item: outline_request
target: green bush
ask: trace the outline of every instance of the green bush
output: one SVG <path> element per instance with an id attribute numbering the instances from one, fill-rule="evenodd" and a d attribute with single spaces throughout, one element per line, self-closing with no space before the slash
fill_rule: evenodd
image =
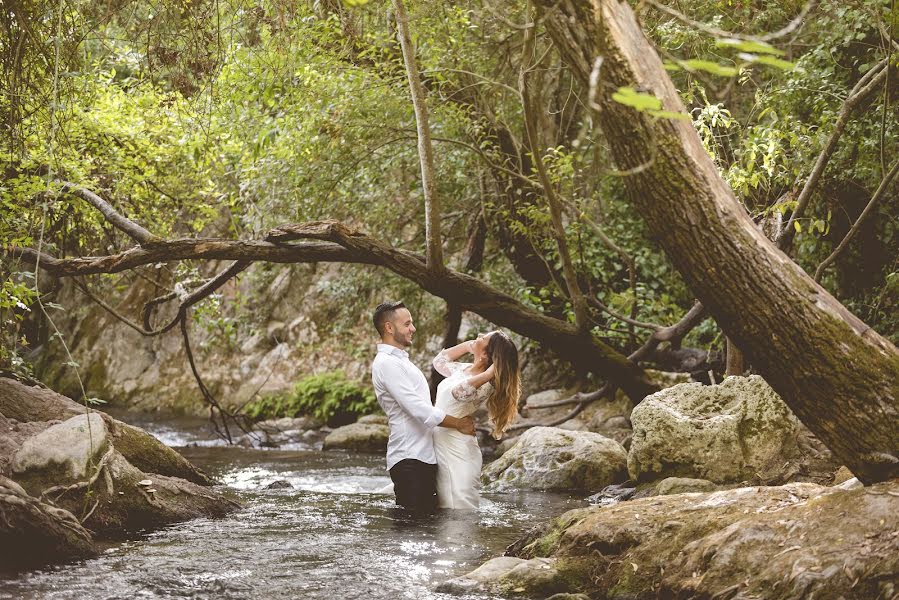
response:
<path id="1" fill-rule="evenodd" d="M 334 427 L 354 422 L 360 416 L 373 413 L 379 410 L 373 390 L 349 380 L 341 370 L 315 375 L 307 376 L 295 383 L 292 389 L 262 398 L 247 405 L 245 412 L 250 418 L 263 419 L 309 415 L 324 420 L 329 426 Z"/>

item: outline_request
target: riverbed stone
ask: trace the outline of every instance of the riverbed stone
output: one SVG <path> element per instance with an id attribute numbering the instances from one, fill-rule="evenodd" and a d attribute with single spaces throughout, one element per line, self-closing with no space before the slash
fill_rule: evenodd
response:
<path id="1" fill-rule="evenodd" d="M 105 422 L 99 413 L 93 412 L 72 417 L 61 423 L 51 426 L 40 433 L 25 440 L 14 456 L 12 463 L 12 469 L 15 479 L 31 494 L 39 495 L 40 491 L 48 486 L 75 482 L 88 479 L 93 473 L 94 467 L 108 449 L 109 443 Z"/>
<path id="2" fill-rule="evenodd" d="M 85 558 L 98 553 L 90 534 L 69 511 L 47 504 L 30 495 L 13 480 L 0 476 L 0 563 L 0 572 L 26 568 L 33 568 L 51 561 Z"/>
<path id="3" fill-rule="evenodd" d="M 695 492 L 708 492 L 716 489 L 717 485 L 710 481 L 702 479 L 674 477 L 670 477 L 662 480 L 656 485 L 652 495 L 666 495 Z"/>
<path id="4" fill-rule="evenodd" d="M 373 424 L 388 425 L 389 422 L 387 416 L 383 414 L 371 414 L 362 416 L 357 420 L 357 423 L 366 424 Z"/>
<path id="5" fill-rule="evenodd" d="M 631 478 L 641 482 L 673 476 L 705 479 L 718 483 L 736 482 L 753 480 L 776 481 L 784 476 L 784 464 L 797 456 L 799 423 L 786 405 L 761 377 L 753 375 L 749 377 L 728 377 L 719 385 L 707 386 L 697 383 L 680 384 L 646 397 L 633 411 L 631 416 L 634 432 L 628 457 L 628 468 Z"/>
<path id="6" fill-rule="evenodd" d="M 466 575 L 444 582 L 436 587 L 436 592 L 462 595 L 476 593 L 501 594 L 516 594 L 526 590 L 532 595 L 539 594 L 543 597 L 552 595 L 565 589 L 567 583 L 557 567 L 555 559 L 546 558 L 524 559 L 507 556 L 494 558 Z"/>
<path id="7" fill-rule="evenodd" d="M 250 448 L 257 444 L 268 447 L 276 447 L 286 444 L 302 442 L 308 439 L 307 433 L 323 426 L 324 422 L 313 416 L 301 416 L 299 417 L 285 417 L 260 421 L 254 425 L 254 429 L 263 435 L 261 441 L 256 441 L 254 437 L 248 435 L 244 439 Z"/>
<path id="8" fill-rule="evenodd" d="M 499 458 L 485 467 L 482 473 L 482 481 L 488 489 L 498 491 L 514 489 L 566 490 L 597 491 L 613 483 L 620 483 L 626 479 L 626 453 L 623 447 L 615 441 L 595 433 L 582 431 L 570 431 L 549 427 L 534 427 L 521 435 L 517 443 Z"/>
<path id="9" fill-rule="evenodd" d="M 325 437 L 322 449 L 329 450 L 339 449 L 371 453 L 381 453 L 386 452 L 389 435 L 389 426 L 377 423 L 358 423 L 358 422 L 336 428 Z"/>
<path id="10" fill-rule="evenodd" d="M 737 488 L 707 493 L 693 493 L 636 499 L 605 507 L 591 507 L 569 511 L 513 545 L 509 553 L 525 560 L 544 556 L 558 561 L 583 559 L 580 583 L 564 591 L 605 598 L 769 598 L 774 590 L 778 599 L 832 598 L 863 599 L 894 596 L 899 557 L 899 479 L 864 487 L 846 489 L 794 482 L 783 486 Z"/>

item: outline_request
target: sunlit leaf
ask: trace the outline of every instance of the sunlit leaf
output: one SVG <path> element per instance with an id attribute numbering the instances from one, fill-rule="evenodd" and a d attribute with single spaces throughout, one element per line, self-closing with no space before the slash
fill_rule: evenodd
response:
<path id="1" fill-rule="evenodd" d="M 790 70 L 796 67 L 794 63 L 768 55 L 760 55 L 741 53 L 737 56 L 742 59 L 752 63 L 759 63 L 779 68 L 785 70 Z"/>
<path id="2" fill-rule="evenodd" d="M 716 41 L 716 46 L 721 47 L 732 48 L 743 52 L 776 55 L 783 55 L 784 51 L 778 49 L 764 42 L 736 39 L 723 38 Z"/>
<path id="3" fill-rule="evenodd" d="M 639 92 L 630 87 L 620 87 L 612 96 L 613 100 L 626 106 L 629 106 L 639 111 L 656 110 L 662 109 L 662 101 L 651 94 Z"/>
<path id="4" fill-rule="evenodd" d="M 736 67 L 725 65 L 710 61 L 698 59 L 690 59 L 680 63 L 683 67 L 689 71 L 704 71 L 718 76 L 729 77 L 735 76 L 739 72 Z"/>

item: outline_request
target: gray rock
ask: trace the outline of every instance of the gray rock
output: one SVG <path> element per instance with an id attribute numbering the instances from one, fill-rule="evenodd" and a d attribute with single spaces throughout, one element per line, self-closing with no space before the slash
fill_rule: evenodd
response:
<path id="1" fill-rule="evenodd" d="M 619 502 L 628 500 L 634 496 L 637 490 L 626 482 L 623 484 L 615 484 L 607 486 L 599 492 L 588 497 L 587 500 L 591 505 L 596 505 L 607 506 L 615 504 Z"/>
<path id="2" fill-rule="evenodd" d="M 354 423 L 346 426 L 336 428 L 324 438 L 323 447 L 326 450 L 340 449 L 374 453 L 381 453 L 386 451 L 389 434 L 389 426 L 375 423 Z"/>
<path id="3" fill-rule="evenodd" d="M 688 478 L 670 477 L 659 482 L 656 486 L 653 495 L 659 496 L 693 492 L 708 492 L 717 489 L 716 484 L 708 480 Z"/>
<path id="4" fill-rule="evenodd" d="M 262 434 L 261 445 L 272 447 L 290 443 L 296 443 L 308 439 L 306 435 L 309 431 L 319 428 L 324 424 L 321 420 L 311 416 L 303 416 L 299 417 L 285 417 L 257 422 L 253 428 Z M 248 442 L 253 443 L 252 437 Z"/>
<path id="5" fill-rule="evenodd" d="M 552 389 L 533 394 L 527 397 L 523 406 L 528 409 L 539 409 L 544 405 L 553 403 L 563 399 L 566 397 L 566 392 L 562 389 Z"/>
<path id="6" fill-rule="evenodd" d="M 281 479 L 282 480 L 276 480 L 269 484 L 262 488 L 268 490 L 273 489 L 293 489 L 293 485 L 289 482 L 285 480 Z"/>
<path id="7" fill-rule="evenodd" d="M 899 479 L 849 490 L 806 483 L 741 488 L 704 493 L 672 495 L 631 500 L 611 506 L 596 506 L 569 511 L 544 526 L 543 530 L 510 547 L 510 552 L 521 559 L 539 556 L 557 559 L 556 568 L 566 568 L 566 579 L 578 582 L 561 591 L 585 593 L 594 598 L 777 598 L 783 600 L 826 598 L 864 599 L 890 596 L 896 590 L 884 584 L 895 582 L 899 567 L 896 537 L 899 530 Z M 519 593 L 531 597 L 544 597 L 525 588 Z M 586 549 L 595 552 L 587 558 Z"/>
<path id="8" fill-rule="evenodd" d="M 550 595 L 565 589 L 565 583 L 555 565 L 555 560 L 547 558 L 524 559 L 506 556 L 493 558 L 473 571 L 463 576 L 438 585 L 435 592 L 463 595 L 477 592 L 505 594 L 527 590 L 531 594 Z"/>
<path id="9" fill-rule="evenodd" d="M 755 375 L 748 377 L 728 377 L 718 386 L 704 386 L 698 383 L 677 385 L 646 397 L 631 413 L 634 432 L 628 457 L 628 468 L 631 478 L 638 481 L 649 481 L 671 476 L 706 479 L 718 483 L 738 482 L 748 480 L 774 481 L 782 478 L 784 463 L 798 454 L 798 422 L 786 405 L 761 377 Z"/>
<path id="10" fill-rule="evenodd" d="M 388 419 L 386 415 L 380 414 L 372 414 L 370 415 L 365 415 L 361 417 L 357 420 L 357 423 L 366 424 L 373 424 L 388 425 Z"/>
<path id="11" fill-rule="evenodd" d="M 45 487 L 84 480 L 92 475 L 91 465 L 98 463 L 108 448 L 109 443 L 106 425 L 99 412 L 93 412 L 72 417 L 61 423 L 51 426 L 40 433 L 25 440 L 14 456 L 12 463 L 12 470 L 17 481 L 31 494 L 38 495 Z"/>
<path id="12" fill-rule="evenodd" d="M 536 427 L 525 432 L 513 447 L 483 470 L 481 479 L 487 488 L 493 490 L 517 489 L 574 490 L 593 491 L 626 479 L 626 453 L 621 445 L 596 433 L 568 431 L 556 428 Z"/>
<path id="13" fill-rule="evenodd" d="M 557 426 L 560 429 L 571 431 L 587 431 L 587 425 L 584 421 L 574 418 L 564 422 Z"/>

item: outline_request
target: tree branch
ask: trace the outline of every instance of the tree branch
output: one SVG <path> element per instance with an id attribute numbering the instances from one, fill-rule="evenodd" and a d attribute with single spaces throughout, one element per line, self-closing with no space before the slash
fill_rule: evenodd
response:
<path id="1" fill-rule="evenodd" d="M 568 294 L 574 310 L 577 327 L 582 332 L 586 332 L 589 327 L 586 303 L 583 292 L 580 288 L 567 243 L 561 215 L 562 211 L 561 203 L 550 180 L 543 161 L 541 150 L 542 146 L 537 128 L 537 121 L 530 95 L 528 80 L 528 73 L 531 68 L 530 62 L 535 46 L 534 28 L 525 28 L 521 68 L 519 78 L 519 87 L 524 115 L 526 133 L 536 169 L 550 209 L 552 232 L 557 244 Z"/>
<path id="2" fill-rule="evenodd" d="M 59 277 L 106 272 L 117 272 L 156 262 L 202 258 L 228 259 L 242 262 L 263 261 L 288 263 L 301 262 L 349 262 L 380 265 L 415 283 L 425 291 L 458 305 L 460 309 L 474 312 L 499 326 L 505 327 L 547 346 L 579 369 L 600 374 L 612 380 L 636 402 L 658 389 L 641 368 L 598 338 L 582 335 L 575 326 L 526 307 L 513 297 L 469 275 L 448 269 L 441 275 L 430 272 L 421 256 L 407 251 L 396 249 L 366 234 L 335 221 L 324 221 L 281 226 L 271 231 L 266 241 L 231 241 L 216 239 L 177 240 L 157 243 L 148 248 L 135 248 L 115 256 L 68 259 L 57 259 L 43 255 L 40 266 Z M 5 252 L 32 264 L 38 259 L 33 249 L 7 248 Z M 199 294 L 222 282 L 217 278 L 192 293 Z M 315 242 L 289 242 L 312 238 Z"/>
<path id="3" fill-rule="evenodd" d="M 888 59 L 884 59 L 863 76 L 850 92 L 841 109 L 833 130 L 824 148 L 818 157 L 810 175 L 797 199 L 797 205 L 776 241 L 778 247 L 782 250 L 787 251 L 795 234 L 795 223 L 803 214 L 809 202 L 813 192 L 829 161 L 836 149 L 837 143 L 842 135 L 852 113 L 862 102 L 874 93 L 886 77 L 890 68 Z"/>
<path id="4" fill-rule="evenodd" d="M 437 193 L 432 144 L 430 137 L 427 104 L 417 65 L 408 25 L 409 19 L 402 0 L 392 0 L 396 14 L 397 34 L 402 50 L 416 119 L 418 135 L 418 150 L 421 166 L 422 182 L 425 204 L 426 240 L 427 266 L 429 271 L 436 273 L 442 272 L 444 268 L 440 225 L 441 221 L 441 207 Z"/>
<path id="5" fill-rule="evenodd" d="M 63 191 L 86 201 L 99 211 L 108 222 L 142 245 L 151 244 L 161 240 L 141 226 L 128 219 L 116 211 L 109 203 L 93 192 L 69 182 L 61 182 Z"/>
<path id="6" fill-rule="evenodd" d="M 871 199 L 850 229 L 834 251 L 820 263 L 816 270 L 814 277 L 815 281 L 820 281 L 823 272 L 842 252 L 853 238 L 860 228 L 862 224 L 870 214 L 888 190 L 893 180 L 899 172 L 899 161 L 897 161 L 881 181 L 877 189 Z"/>

